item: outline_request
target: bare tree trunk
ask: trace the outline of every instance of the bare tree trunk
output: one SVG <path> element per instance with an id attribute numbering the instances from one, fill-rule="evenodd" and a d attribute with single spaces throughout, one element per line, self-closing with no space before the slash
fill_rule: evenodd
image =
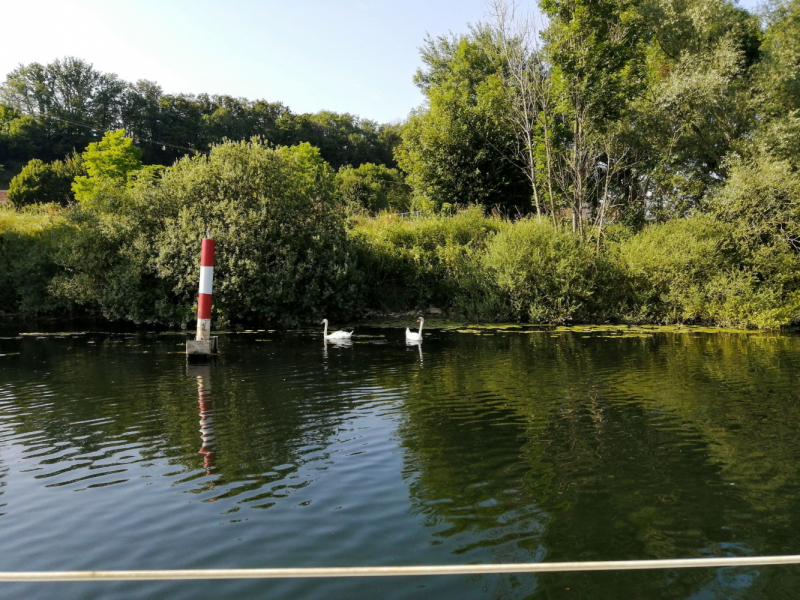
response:
<path id="1" fill-rule="evenodd" d="M 575 118 L 573 125 L 573 157 L 572 161 L 573 195 L 572 207 L 573 213 L 573 232 L 579 234 L 583 240 L 583 215 L 582 215 L 584 199 L 584 162 L 583 157 L 585 150 L 584 146 L 582 120 L 578 111 L 576 111 Z"/>
<path id="2" fill-rule="evenodd" d="M 517 149 L 516 156 L 517 165 L 529 180 L 536 214 L 541 217 L 543 210 L 537 178 L 537 163 L 534 151 L 536 132 L 541 102 L 538 93 L 538 79 L 541 75 L 541 66 L 542 62 L 538 45 L 538 32 L 531 18 L 526 15 L 518 16 L 516 3 L 505 0 L 488 0 L 487 4 L 494 19 L 494 28 L 491 34 L 496 47 L 490 50 L 490 55 L 498 52 L 499 71 L 503 73 L 506 92 L 511 109 L 508 113 L 508 119 L 515 132 Z"/>
<path id="3" fill-rule="evenodd" d="M 613 172 L 611 165 L 612 161 L 610 145 L 607 142 L 606 147 L 606 167 L 607 165 L 602 200 L 602 204 L 598 218 L 596 252 L 600 251 L 604 223 L 609 197 L 609 185 Z"/>
<path id="4" fill-rule="evenodd" d="M 553 177 L 552 143 L 550 137 L 550 130 L 548 122 L 549 117 L 547 111 L 543 109 L 543 124 L 544 142 L 546 157 L 546 180 L 548 191 L 548 195 L 550 203 L 550 207 L 554 228 L 558 227 L 555 204 L 555 200 L 552 183 Z"/>
<path id="5" fill-rule="evenodd" d="M 528 144 L 528 148 L 529 162 L 528 166 L 529 170 L 529 178 L 532 183 L 533 194 L 535 203 L 536 213 L 538 217 L 541 217 L 541 210 L 536 181 L 536 176 L 535 163 L 532 146 L 532 139 Z"/>

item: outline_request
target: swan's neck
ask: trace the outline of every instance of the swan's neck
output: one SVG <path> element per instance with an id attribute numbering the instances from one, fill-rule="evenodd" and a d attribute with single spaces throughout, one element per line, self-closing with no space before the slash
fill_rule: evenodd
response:
<path id="1" fill-rule="evenodd" d="M 424 322 L 424 321 L 421 321 L 420 324 L 418 332 L 418 334 L 421 338 Z"/>
<path id="2" fill-rule="evenodd" d="M 327 321 L 325 322 L 324 323 L 324 332 L 323 336 L 326 337 L 327 337 L 328 325 Z"/>

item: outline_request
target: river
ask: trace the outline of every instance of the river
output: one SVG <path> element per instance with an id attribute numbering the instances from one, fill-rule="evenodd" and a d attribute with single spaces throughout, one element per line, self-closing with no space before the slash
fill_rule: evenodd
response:
<path id="1" fill-rule="evenodd" d="M 421 346 L 406 346 L 401 329 L 359 328 L 351 346 L 325 345 L 317 331 L 255 331 L 220 335 L 220 356 L 208 363 L 186 363 L 182 336 L 174 333 L 70 331 L 37 335 L 6 324 L 0 336 L 0 571 L 422 565 L 800 554 L 800 335 L 647 330 L 556 331 L 530 328 L 430 330 Z M 634 572 L 389 578 L 30 584 L 0 584 L 0 599 L 266 598 L 497 599 L 765 599 L 794 597 L 800 587 L 800 566 Z"/>

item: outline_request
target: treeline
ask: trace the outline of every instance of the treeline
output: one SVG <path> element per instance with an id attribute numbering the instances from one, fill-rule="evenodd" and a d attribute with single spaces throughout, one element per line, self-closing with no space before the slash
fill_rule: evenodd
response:
<path id="1" fill-rule="evenodd" d="M 0 239 L 5 310 L 32 313 L 74 310 L 140 322 L 183 323 L 190 320 L 196 291 L 198 242 L 208 227 L 219 243 L 217 318 L 224 320 L 299 322 L 324 315 L 350 317 L 365 309 L 411 309 L 436 304 L 457 315 L 484 320 L 670 322 L 705 322 L 731 326 L 773 328 L 798 322 L 800 311 L 800 0 L 773 1 L 758 18 L 726 0 L 541 0 L 549 21 L 542 30 L 500 0 L 490 3 L 494 18 L 465 34 L 426 40 L 416 80 L 428 99 L 401 128 L 371 126 L 383 148 L 392 148 L 399 169 L 388 159 L 335 159 L 322 141 L 298 144 L 262 129 L 257 138 L 213 144 L 209 152 L 190 153 L 165 168 L 148 164 L 145 146 L 127 125 L 56 161 L 31 161 L 13 182 L 9 194 L 18 206 L 53 200 L 69 206 L 2 212 L 7 226 Z M 15 99 L 16 120 L 47 118 Z M 7 102 L 11 94 L 22 68 L 10 75 L 2 91 Z M 382 214 L 416 210 L 411 221 Z"/>
<path id="2" fill-rule="evenodd" d="M 710 193 L 727 182 L 736 165 L 758 166 L 782 162 L 788 173 L 796 170 L 800 156 L 800 4 L 795 0 L 770 2 L 761 18 L 726 0 L 541 0 L 540 7 L 550 20 L 542 30 L 502 0 L 491 0 L 492 21 L 474 26 L 469 33 L 428 39 L 422 49 L 423 67 L 415 77 L 428 102 L 408 120 L 397 156 L 421 204 L 436 208 L 471 201 L 542 215 L 552 220 L 574 219 L 574 229 L 586 235 L 599 232 L 610 219 L 640 227 L 647 221 L 688 215 L 703 206 Z"/>
<path id="3" fill-rule="evenodd" d="M 280 102 L 254 101 L 229 96 L 166 94 L 157 83 L 147 81 L 125 82 L 113 74 L 99 72 L 83 60 L 69 57 L 46 65 L 35 63 L 21 66 L 8 74 L 0 89 L 0 179 L 1 188 L 32 158 L 47 162 L 63 159 L 74 151 L 79 153 L 109 130 L 124 129 L 142 151 L 144 165 L 169 165 L 186 154 L 208 152 L 210 145 L 226 139 L 239 140 L 260 136 L 277 145 L 292 145 L 306 141 L 319 148 L 325 160 L 335 168 L 345 165 L 356 167 L 368 162 L 395 167 L 393 150 L 400 140 L 400 125 L 381 124 L 351 115 L 324 111 L 313 114 L 296 114 Z"/>

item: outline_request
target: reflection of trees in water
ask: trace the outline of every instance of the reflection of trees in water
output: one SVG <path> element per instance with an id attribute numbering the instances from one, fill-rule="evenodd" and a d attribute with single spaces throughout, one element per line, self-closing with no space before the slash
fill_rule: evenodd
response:
<path id="1" fill-rule="evenodd" d="M 789 553 L 795 551 L 798 524 L 798 385 L 800 338 L 787 336 L 672 335 L 619 339 L 538 333 L 479 336 L 453 334 L 425 348 L 425 368 L 385 369 L 383 363 L 364 363 L 358 347 L 331 351 L 326 363 L 317 344 L 307 350 L 287 347 L 277 364 L 286 371 L 255 379 L 252 374 L 267 367 L 261 355 L 243 346 L 225 368 L 212 371 L 215 438 L 213 476 L 215 497 L 263 507 L 308 481 L 290 478 L 309 460 L 326 460 L 325 449 L 354 405 L 343 392 L 369 377 L 385 388 L 405 390 L 400 439 L 407 451 L 404 471 L 413 505 L 431 528 L 431 542 L 459 554 L 462 560 L 578 560 L 692 556 L 720 553 Z M 117 454 L 119 446 L 140 455 L 137 462 L 160 459 L 183 467 L 182 481 L 197 479 L 196 493 L 208 490 L 208 453 L 199 453 L 197 377 L 187 377 L 183 357 L 134 353 L 148 348 L 134 339 L 65 351 L 66 340 L 29 343 L 15 379 L 33 382 L 16 392 L 14 424 L 16 440 L 54 464 L 80 457 L 81 464 L 96 465 Z M 595 586 L 592 598 L 617 598 L 616 582 L 646 586 L 653 597 L 686 598 L 717 579 L 718 573 L 699 570 L 668 574 L 550 575 L 539 577 L 539 597 Z M 791 570 L 774 568 L 749 582 L 748 598 L 762 589 L 791 590 Z M 353 360 L 346 375 L 352 386 L 342 386 L 336 361 Z M 291 369 L 308 371 L 307 382 Z"/>
<path id="2" fill-rule="evenodd" d="M 590 560 L 692 556 L 732 553 L 787 553 L 791 549 L 773 540 L 790 537 L 798 515 L 796 499 L 790 493 L 772 494 L 786 484 L 792 492 L 798 491 L 797 394 L 798 338 L 782 336 L 670 335 L 624 339 L 538 334 L 524 337 L 500 336 L 458 341 L 436 367 L 405 378 L 409 387 L 401 436 L 410 453 L 405 467 L 413 502 L 441 539 L 453 538 L 452 551 L 465 554 L 488 546 L 504 557 L 534 555 L 546 548 L 548 560 Z M 717 572 L 689 571 L 677 575 L 625 574 L 626 581 L 645 584 L 664 597 L 684 598 L 717 579 Z M 597 574 L 540 577 L 541 596 L 565 587 L 589 589 Z M 767 578 L 749 578 L 747 585 L 753 593 Z M 606 591 L 596 597 L 616 598 L 613 584 Z"/>
<path id="3" fill-rule="evenodd" d="M 4 507 L 7 505 L 2 498 L 5 492 L 5 488 L 7 484 L 6 478 L 8 473 L 9 468 L 3 464 L 2 452 L 0 452 L 0 517 L 5 515 Z M 0 414 L 6 413 L 7 407 L 11 406 L 11 402 L 14 397 L 13 392 L 13 388 L 0 385 Z M 8 433 L 8 429 L 2 419 L 0 419 L 0 451 L 6 445 L 6 436 Z"/>
<path id="4" fill-rule="evenodd" d="M 258 355 L 246 356 L 232 368 L 212 369 L 215 440 L 212 454 L 199 452 L 197 376 L 187 377 L 184 360 L 161 352 L 136 338 L 117 338 L 98 339 L 95 345 L 82 344 L 64 352 L 68 340 L 31 341 L 24 350 L 25 361 L 14 376 L 29 383 L 14 401 L 19 410 L 13 421 L 19 443 L 36 450 L 51 471 L 63 468 L 56 463 L 70 461 L 85 472 L 118 456 L 122 446 L 126 455 L 139 454 L 133 462 L 165 461 L 182 467 L 186 473 L 168 473 L 182 477 L 176 483 L 198 482 L 193 492 L 201 493 L 208 489 L 207 472 L 212 462 L 216 499 L 240 496 L 252 506 L 269 506 L 265 498 L 285 496 L 308 481 L 286 482 L 307 461 L 325 458 L 324 453 L 309 455 L 309 448 L 323 448 L 334 433 L 351 404 L 346 400 L 319 407 L 315 401 L 303 400 L 291 383 L 272 377 L 267 385 L 250 377 L 265 367 Z M 41 372 L 49 373 L 41 384 Z"/>

